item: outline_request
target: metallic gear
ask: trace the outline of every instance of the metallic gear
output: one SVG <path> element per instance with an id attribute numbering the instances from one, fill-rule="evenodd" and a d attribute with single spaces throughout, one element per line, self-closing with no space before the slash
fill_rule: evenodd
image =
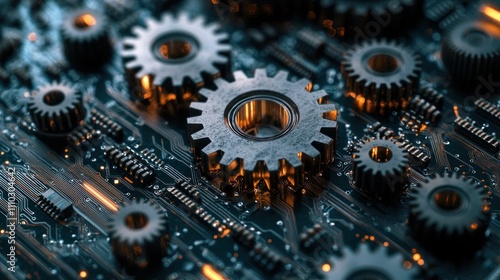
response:
<path id="1" fill-rule="evenodd" d="M 333 267 L 329 272 L 323 273 L 324 279 L 331 280 L 354 280 L 369 279 L 392 280 L 408 280 L 416 278 L 418 272 L 415 268 L 407 269 L 403 267 L 403 257 L 400 253 L 389 256 L 388 251 L 385 247 L 379 247 L 372 252 L 367 244 L 361 244 L 357 251 L 353 251 L 350 249 L 343 249 L 343 257 L 333 257 L 331 261 Z"/>
<path id="2" fill-rule="evenodd" d="M 399 110 L 405 108 L 413 95 L 417 90 L 418 82 L 420 75 L 421 60 L 419 56 L 409 49 L 398 44 L 394 41 L 389 42 L 383 39 L 379 41 L 376 40 L 364 42 L 348 52 L 342 64 L 342 72 L 346 81 L 346 86 L 347 90 L 354 93 L 356 98 L 355 104 L 358 109 L 371 113 L 385 114 L 393 110 Z"/>
<path id="3" fill-rule="evenodd" d="M 139 201 L 133 201 L 131 204 L 121 207 L 115 215 L 110 223 L 109 234 L 111 242 L 113 253 L 116 259 L 127 267 L 132 267 L 138 269 L 149 267 L 160 262 L 166 253 L 170 238 L 167 218 L 156 205 L 150 202 Z"/>
<path id="4" fill-rule="evenodd" d="M 444 37 L 442 43 L 442 60 L 452 77 L 458 81 L 466 83 L 476 81 L 478 76 L 483 76 L 486 80 L 489 75 L 498 75 L 500 72 L 500 28 L 499 26 L 484 20 L 468 20 L 455 25 Z"/>
<path id="5" fill-rule="evenodd" d="M 127 38 L 123 41 L 125 48 L 122 52 L 122 56 L 125 60 L 124 65 L 125 69 L 128 74 L 128 81 L 133 99 L 145 105 L 156 104 L 166 115 L 175 115 L 179 109 L 187 108 L 190 101 L 197 100 L 197 92 L 208 80 L 219 77 L 229 65 L 229 59 L 230 45 L 222 42 L 228 38 L 228 33 L 216 33 L 221 27 L 215 23 L 204 25 L 204 17 L 198 17 L 190 20 L 186 14 L 180 14 L 178 18 L 165 14 L 159 22 L 151 19 L 147 21 L 147 28 L 133 28 L 134 38 Z"/>
<path id="6" fill-rule="evenodd" d="M 61 29 L 61 33 L 63 40 L 64 54 L 69 63 L 76 68 L 80 70 L 92 70 L 96 69 L 111 58 L 113 49 L 110 38 L 108 22 L 105 16 L 98 11 L 85 8 L 81 8 L 69 13 L 62 23 Z"/>
<path id="7" fill-rule="evenodd" d="M 31 117 L 37 128 L 38 132 L 54 134 L 62 134 L 70 132 L 82 122 L 86 115 L 86 110 L 82 101 L 82 94 L 72 87 L 68 85 L 60 83 L 51 83 L 38 88 L 28 101 L 28 107 Z"/>
<path id="8" fill-rule="evenodd" d="M 263 179 L 271 190 L 276 189 L 279 177 L 285 177 L 294 185 L 300 185 L 304 178 L 304 171 L 319 173 L 321 162 L 327 163 L 333 160 L 337 127 L 336 122 L 336 107 L 332 104 L 322 106 L 323 98 L 328 94 L 324 91 L 309 92 L 311 84 L 305 78 L 295 83 L 287 80 L 287 72 L 281 71 L 272 78 L 267 76 L 265 69 L 257 69 L 253 78 L 249 78 L 241 72 L 234 72 L 235 82 L 229 83 L 221 79 L 215 81 L 218 87 L 216 91 L 204 89 L 199 92 L 208 98 L 206 103 L 195 102 L 190 105 L 192 109 L 201 111 L 201 116 L 187 118 L 193 146 L 197 156 L 202 157 L 202 166 L 206 172 L 223 171 L 218 174 L 228 183 L 240 176 L 244 178 L 247 187 L 253 187 Z"/>
<path id="9" fill-rule="evenodd" d="M 401 31 L 403 26 L 413 22 L 419 17 L 422 11 L 423 0 L 401 0 L 397 1 L 389 0 L 321 0 L 319 6 L 319 18 L 322 25 L 328 28 L 331 35 L 338 37 L 348 36 L 357 39 L 363 39 L 376 37 L 383 34 L 394 33 Z"/>
<path id="10" fill-rule="evenodd" d="M 401 192 L 406 184 L 409 165 L 408 154 L 405 149 L 399 146 L 396 141 L 381 139 L 373 139 L 364 141 L 357 145 L 353 154 L 352 169 L 352 179 L 358 187 L 373 195 L 379 196 L 383 199 L 387 199 Z"/>
<path id="11" fill-rule="evenodd" d="M 472 179 L 460 178 L 459 174 L 449 176 L 438 176 L 419 187 L 412 190 L 409 203 L 410 211 L 408 222 L 416 239 L 429 249 L 441 254 L 447 254 L 453 257 L 460 256 L 472 252 L 480 246 L 485 239 L 485 232 L 489 223 L 489 217 L 485 191 L 482 185 L 475 184 Z"/>

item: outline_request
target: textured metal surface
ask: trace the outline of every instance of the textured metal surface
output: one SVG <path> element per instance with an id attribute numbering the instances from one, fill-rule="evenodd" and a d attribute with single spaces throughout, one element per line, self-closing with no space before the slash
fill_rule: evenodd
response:
<path id="1" fill-rule="evenodd" d="M 274 77 L 267 77 L 265 69 L 257 69 L 253 78 L 248 78 L 241 72 L 235 72 L 236 81 L 231 83 L 226 82 L 220 79 L 216 81 L 218 89 L 214 91 L 203 89 L 200 93 L 208 98 L 207 103 L 193 102 L 190 108 L 201 111 L 201 115 L 188 119 L 193 146 L 202 158 L 205 169 L 221 168 L 225 180 L 238 175 L 244 176 L 248 186 L 253 186 L 261 179 L 266 180 L 270 188 L 276 187 L 279 176 L 286 176 L 294 185 L 303 182 L 304 171 L 318 172 L 321 162 L 332 162 L 337 126 L 335 121 L 323 118 L 324 114 L 335 113 L 336 108 L 333 104 L 325 105 L 321 104 L 317 101 L 327 95 L 324 91 L 307 92 L 309 81 L 304 79 L 297 82 L 291 82 L 287 80 L 287 72 L 281 71 Z M 236 104 L 241 101 L 261 98 L 259 93 L 263 93 L 290 108 L 290 128 L 274 138 L 257 140 L 243 136 L 235 131 L 228 113 L 235 108 Z M 235 161 L 238 167 L 232 168 Z"/>
<path id="2" fill-rule="evenodd" d="M 28 102 L 28 109 L 32 119 L 36 126 L 38 131 L 44 133 L 65 133 L 70 131 L 74 128 L 79 125 L 81 121 L 85 118 L 86 111 L 82 101 L 82 95 L 72 87 L 68 85 L 60 83 L 54 83 L 39 87 L 30 98 Z M 60 100 L 52 100 L 46 96 L 48 95 L 53 95 Z"/>
<path id="3" fill-rule="evenodd" d="M 437 251 L 441 254 L 445 254 L 456 257 L 467 255 L 481 245 L 485 238 L 484 234 L 489 222 L 489 216 L 485 191 L 482 185 L 476 183 L 471 179 L 466 179 L 457 174 L 456 176 L 438 176 L 418 188 L 413 189 L 409 205 L 410 209 L 409 225 L 417 239 L 429 249 Z M 438 195 L 444 196 L 445 201 L 437 202 Z"/>
<path id="4" fill-rule="evenodd" d="M 330 280 L 349 280 L 354 279 L 359 280 L 363 279 L 386 280 L 404 280 L 415 279 L 417 271 L 416 269 L 407 269 L 403 267 L 403 256 L 399 254 L 389 255 L 388 250 L 384 247 L 377 247 L 373 252 L 367 244 L 361 244 L 357 250 L 345 249 L 342 257 L 334 257 L 330 260 L 333 265 L 333 269 L 329 272 L 324 273 L 324 278 Z"/>
<path id="5" fill-rule="evenodd" d="M 363 142 L 356 147 L 353 156 L 353 169 L 352 177 L 356 185 L 371 194 L 387 199 L 396 194 L 401 192 L 403 187 L 406 183 L 409 162 L 408 157 L 408 153 L 394 141 L 381 139 L 371 139 L 373 140 Z M 390 157 L 385 157 L 379 153 L 389 150 Z M 376 154 L 377 149 L 379 154 Z"/>
<path id="6" fill-rule="evenodd" d="M 138 201 L 133 201 L 131 204 L 121 207 L 111 221 L 109 227 L 109 232 L 113 253 L 121 263 L 135 267 L 143 268 L 161 260 L 162 257 L 166 254 L 165 250 L 168 246 L 169 239 L 168 224 L 165 214 L 162 213 L 159 207 L 151 203 L 142 200 Z"/>
<path id="7" fill-rule="evenodd" d="M 405 108 L 411 97 L 417 88 L 420 75 L 421 60 L 419 56 L 411 50 L 393 41 L 387 41 L 383 39 L 379 41 L 375 40 L 367 41 L 355 46 L 347 54 L 345 60 L 342 64 L 342 71 L 346 81 L 346 87 L 348 91 L 353 92 L 356 96 L 356 106 L 361 110 L 371 113 L 376 113 L 383 114 L 395 110 Z"/>
<path id="8" fill-rule="evenodd" d="M 228 39 L 228 33 L 218 32 L 221 26 L 216 23 L 205 25 L 205 20 L 202 16 L 190 19 L 187 14 L 182 13 L 176 18 L 168 14 L 163 16 L 159 22 L 153 19 L 146 20 L 146 28 L 135 27 L 132 32 L 135 37 L 127 37 L 123 41 L 124 48 L 121 54 L 125 61 L 124 66 L 128 74 L 129 85 L 135 98 L 142 103 L 156 103 L 161 106 L 168 105 L 169 94 L 173 94 L 178 103 L 182 103 L 181 99 L 186 99 L 185 94 L 196 95 L 197 90 L 205 84 L 206 80 L 216 78 L 221 75 L 221 69 L 229 65 L 229 57 L 230 45 L 223 42 Z M 169 42 L 175 41 L 189 44 L 190 51 L 185 56 L 171 59 L 162 59 L 158 52 L 162 41 Z"/>

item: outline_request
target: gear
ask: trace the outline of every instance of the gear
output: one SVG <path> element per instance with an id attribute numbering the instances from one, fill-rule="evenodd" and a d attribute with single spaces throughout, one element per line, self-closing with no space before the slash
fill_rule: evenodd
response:
<path id="1" fill-rule="evenodd" d="M 403 267 L 403 256 L 400 254 L 389 256 L 388 251 L 385 247 L 379 247 L 372 252 L 367 244 L 361 244 L 357 251 L 355 252 L 349 249 L 343 249 L 343 257 L 333 257 L 331 261 L 333 268 L 328 272 L 323 273 L 324 279 L 331 280 L 379 279 L 388 280 L 406 280 L 415 279 L 418 273 L 417 269 L 407 269 Z"/>
<path id="2" fill-rule="evenodd" d="M 356 98 L 355 104 L 358 109 L 371 113 L 385 114 L 393 110 L 399 110 L 405 108 L 410 100 L 412 95 L 416 92 L 420 75 L 421 60 L 419 56 L 409 49 L 398 44 L 394 41 L 389 42 L 385 40 L 364 42 L 348 52 L 342 64 L 342 72 L 346 81 L 347 90 L 354 93 Z"/>
<path id="3" fill-rule="evenodd" d="M 235 82 L 229 83 L 220 79 L 215 81 L 218 87 L 216 91 L 205 89 L 199 92 L 208 98 L 206 103 L 196 102 L 191 104 L 191 108 L 202 112 L 201 116 L 191 117 L 188 121 L 193 147 L 197 155 L 202 158 L 202 165 L 206 172 L 215 172 L 219 170 L 223 180 L 229 182 L 240 176 L 244 178 L 247 187 L 253 187 L 263 179 L 271 190 L 275 190 L 280 177 L 286 177 L 294 186 L 303 183 L 304 171 L 319 172 L 321 162 L 328 163 L 333 159 L 337 127 L 336 122 L 336 108 L 333 104 L 323 105 L 317 100 L 327 101 L 322 98 L 328 95 L 325 91 L 307 92 L 311 85 L 306 79 L 294 83 L 287 80 L 288 72 L 280 71 L 274 78 L 267 77 L 265 69 L 257 69 L 253 78 L 249 78 L 241 72 L 235 72 Z"/>
<path id="4" fill-rule="evenodd" d="M 444 254 L 454 257 L 466 255 L 477 249 L 485 239 L 485 234 L 489 221 L 488 207 L 483 187 L 474 183 L 471 179 L 460 178 L 458 174 L 454 176 L 438 176 L 412 191 L 409 204 L 410 212 L 408 223 L 412 230 L 416 239 L 429 249 L 439 254 Z"/>
<path id="5" fill-rule="evenodd" d="M 186 14 L 180 14 L 177 19 L 170 15 L 164 15 L 160 21 L 148 20 L 146 28 L 134 28 L 133 33 L 137 36 L 133 38 L 125 38 L 124 43 L 125 48 L 121 53 L 125 60 L 124 65 L 129 77 L 128 81 L 133 99 L 145 105 L 156 104 L 163 113 L 170 116 L 175 115 L 178 110 L 187 108 L 190 101 L 196 100 L 198 90 L 209 80 L 220 76 L 229 65 L 229 57 L 230 45 L 222 42 L 228 38 L 227 33 L 216 33 L 221 27 L 215 23 L 205 26 L 203 17 L 198 17 L 190 20 Z"/>
<path id="6" fill-rule="evenodd" d="M 110 223 L 109 234 L 114 255 L 117 260 L 128 268 L 143 269 L 159 263 L 166 254 L 170 238 L 168 224 L 166 217 L 157 206 L 151 203 L 141 200 L 139 201 L 133 201 L 131 204 L 121 207 Z"/>
<path id="7" fill-rule="evenodd" d="M 402 192 L 407 180 L 409 164 L 408 155 L 405 149 L 399 146 L 396 141 L 381 139 L 373 139 L 364 141 L 357 145 L 353 154 L 352 171 L 352 179 L 358 187 L 373 195 L 381 197 L 383 199 L 387 199 Z"/>
<path id="8" fill-rule="evenodd" d="M 96 69 L 111 58 L 113 49 L 110 38 L 108 22 L 105 16 L 98 11 L 85 8 L 81 8 L 69 13 L 62 23 L 61 29 L 61 33 L 63 40 L 64 54 L 69 63 L 76 68 L 80 70 L 94 70 Z"/>
<path id="9" fill-rule="evenodd" d="M 31 117 L 37 128 L 38 132 L 43 133 L 48 133 L 52 135 L 68 133 L 80 124 L 84 119 L 86 115 L 86 110 L 82 101 L 82 94 L 74 88 L 68 85 L 60 83 L 53 83 L 40 87 L 28 101 L 28 107 Z"/>
<path id="10" fill-rule="evenodd" d="M 386 0 L 321 0 L 319 6 L 319 14 L 320 24 L 329 29 L 329 33 L 333 36 L 340 37 L 348 36 L 357 39 L 364 39 L 370 37 L 376 37 L 382 34 L 391 34 L 399 32 L 404 29 L 400 28 L 407 23 L 415 22 L 422 12 L 423 0 L 402 0 L 398 1 Z"/>
<path id="11" fill-rule="evenodd" d="M 486 80 L 489 75 L 500 73 L 500 27 L 494 24 L 484 20 L 468 20 L 455 25 L 444 37 L 442 43 L 442 60 L 450 75 L 458 81 L 464 83 L 469 83 L 477 80 L 478 76 L 483 76 Z"/>

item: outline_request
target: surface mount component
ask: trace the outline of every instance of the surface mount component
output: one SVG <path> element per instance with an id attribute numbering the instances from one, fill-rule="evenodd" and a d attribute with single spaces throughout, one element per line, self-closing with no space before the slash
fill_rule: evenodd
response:
<path id="1" fill-rule="evenodd" d="M 229 65 L 229 57 L 230 45 L 222 42 L 228 38 L 228 34 L 219 32 L 220 24 L 212 23 L 206 26 L 204 17 L 198 17 L 191 19 L 185 14 L 181 14 L 176 18 L 166 13 L 159 22 L 152 19 L 148 20 L 146 28 L 136 27 L 133 31 L 134 37 L 124 38 L 122 56 L 125 60 L 124 65 L 127 75 L 132 97 L 136 101 L 145 105 L 157 105 L 162 113 L 168 116 L 176 115 L 179 109 L 186 108 L 190 101 L 197 99 L 197 91 L 208 81 L 218 77 L 225 72 L 225 68 Z"/>
<path id="2" fill-rule="evenodd" d="M 324 279 L 331 280 L 350 280 L 373 279 L 396 280 L 406 280 L 417 279 L 417 269 L 408 269 L 403 266 L 403 256 L 399 254 L 389 255 L 388 250 L 384 247 L 379 247 L 372 251 L 367 244 L 361 244 L 357 250 L 346 249 L 342 251 L 343 257 L 333 257 L 330 261 L 334 267 L 328 272 L 324 273 Z"/>
<path id="3" fill-rule="evenodd" d="M 352 178 L 358 188 L 364 189 L 368 193 L 386 199 L 390 198 L 395 195 L 401 193 L 407 181 L 409 164 L 408 153 L 399 143 L 391 140 L 379 139 L 371 139 L 363 141 L 355 147 L 355 151 L 352 156 L 353 157 L 352 166 Z"/>
<path id="4" fill-rule="evenodd" d="M 297 82 L 287 81 L 288 72 L 281 71 L 273 77 L 267 77 L 265 69 L 257 69 L 253 78 L 248 78 L 241 72 L 234 72 L 236 81 L 229 83 L 221 79 L 215 81 L 219 89 L 212 91 L 204 88 L 200 93 L 209 99 L 204 103 L 198 102 L 191 104 L 191 108 L 201 112 L 200 116 L 188 118 L 193 148 L 201 159 L 203 168 L 207 173 L 219 170 L 223 180 L 229 182 L 242 175 L 248 187 L 254 187 L 260 180 L 264 180 L 271 189 L 277 187 L 279 177 L 285 177 L 294 185 L 302 184 L 305 172 L 318 172 L 322 162 L 327 163 L 332 161 L 337 128 L 336 119 L 336 108 L 333 104 L 325 105 L 318 101 L 327 95 L 325 91 L 309 92 L 310 82 L 304 79 Z"/>
<path id="5" fill-rule="evenodd" d="M 345 59 L 342 63 L 342 72 L 346 81 L 346 89 L 355 94 L 355 106 L 360 110 L 370 113 L 385 114 L 394 110 L 399 110 L 405 108 L 413 95 L 417 90 L 421 69 L 421 64 L 420 57 L 410 49 L 399 44 L 394 41 L 376 40 L 371 41 L 366 41 L 356 46 L 346 54 Z"/>
<path id="6" fill-rule="evenodd" d="M 79 125 L 86 116 L 86 110 L 83 104 L 82 95 L 77 89 L 69 85 L 61 83 L 47 84 L 38 88 L 29 99 L 28 104 L 28 109 L 38 132 L 42 133 L 59 134 L 67 133 Z"/>
<path id="7" fill-rule="evenodd" d="M 80 70 L 85 70 L 85 71 L 98 69 L 101 65 L 109 60 L 113 51 L 109 31 L 108 20 L 103 14 L 96 10 L 82 8 L 70 12 L 65 18 L 61 27 L 61 33 L 63 41 L 64 54 L 69 63 L 74 67 Z"/>
<path id="8" fill-rule="evenodd" d="M 165 255 L 170 239 L 168 222 L 165 214 L 161 211 L 159 207 L 149 201 L 138 200 L 121 207 L 110 222 L 109 234 L 114 255 L 117 260 L 128 268 L 143 269 L 158 264 Z"/>
<path id="9" fill-rule="evenodd" d="M 452 27 L 443 38 L 441 51 L 442 55 L 442 60 L 451 76 L 460 83 L 464 83 L 477 82 L 480 75 L 485 80 L 492 76 L 498 76 L 500 72 L 500 26 L 488 21 L 475 19 L 477 20 L 469 20 L 461 22 Z"/>
<path id="10" fill-rule="evenodd" d="M 475 251 L 482 245 L 485 239 L 485 232 L 489 223 L 489 216 L 485 190 L 482 185 L 478 185 L 471 179 L 463 179 L 458 174 L 449 176 L 438 176 L 419 187 L 412 190 L 409 203 L 410 211 L 408 223 L 416 239 L 429 249 L 440 255 L 455 257 L 463 256 Z"/>

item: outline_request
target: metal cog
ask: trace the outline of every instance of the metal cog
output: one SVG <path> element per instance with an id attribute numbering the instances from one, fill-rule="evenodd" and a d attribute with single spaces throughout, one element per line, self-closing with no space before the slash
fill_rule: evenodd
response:
<path id="1" fill-rule="evenodd" d="M 492 23 L 485 20 L 476 20 L 464 21 L 456 25 L 447 32 L 442 42 L 442 60 L 452 77 L 460 82 L 465 83 L 476 81 L 478 76 L 483 76 L 486 80 L 489 75 L 500 73 L 500 27 Z"/>
<path id="2" fill-rule="evenodd" d="M 356 98 L 355 104 L 358 109 L 370 113 L 385 114 L 391 111 L 403 109 L 406 107 L 412 96 L 417 90 L 421 69 L 421 61 L 419 56 L 411 50 L 398 44 L 394 41 L 388 41 L 383 39 L 379 41 L 375 40 L 370 41 L 366 41 L 361 44 L 356 46 L 346 54 L 344 61 L 342 63 L 342 72 L 346 81 L 346 86 L 347 90 L 354 93 Z"/>
<path id="3" fill-rule="evenodd" d="M 335 30 L 335 36 L 340 37 L 348 36 L 351 37 L 355 36 L 355 39 L 364 39 L 368 37 L 377 37 L 382 34 L 401 32 L 401 26 L 413 22 L 420 16 L 423 4 L 423 0 L 401 0 L 397 1 L 389 0 L 321 0 L 319 6 L 319 16 L 320 22 L 323 26 L 325 21 L 331 21 L 332 26 L 329 27 Z"/>
<path id="4" fill-rule="evenodd" d="M 327 163 L 333 160 L 337 127 L 336 122 L 336 107 L 332 104 L 320 104 L 319 100 L 328 95 L 324 90 L 309 92 L 306 88 L 310 88 L 310 82 L 305 79 L 295 82 L 287 81 L 288 72 L 279 71 L 274 77 L 267 77 L 265 69 L 257 69 L 253 78 L 249 78 L 240 71 L 234 73 L 236 81 L 229 83 L 221 79 L 215 81 L 218 89 L 214 91 L 204 89 L 199 92 L 208 99 L 205 103 L 193 102 L 190 109 L 201 112 L 200 116 L 188 118 L 188 127 L 190 131 L 192 146 L 198 156 L 202 158 L 203 171 L 210 172 L 222 171 L 220 175 L 224 181 L 229 182 L 240 176 L 244 178 L 246 186 L 253 188 L 259 181 L 264 180 L 271 191 L 276 188 L 279 178 L 285 176 L 294 185 L 300 185 L 304 178 L 304 171 L 319 172 L 321 163 Z"/>
<path id="5" fill-rule="evenodd" d="M 405 149 L 399 146 L 396 141 L 381 139 L 372 139 L 367 141 L 363 141 L 355 147 L 355 151 L 352 156 L 353 157 L 352 166 L 352 179 L 358 187 L 363 189 L 370 194 L 386 199 L 390 198 L 397 194 L 401 193 L 405 185 L 407 180 L 409 164 L 408 155 Z"/>
<path id="6" fill-rule="evenodd" d="M 343 257 L 334 257 L 330 260 L 334 267 L 328 272 L 323 272 L 324 279 L 331 280 L 360 280 L 364 279 L 383 280 L 410 280 L 416 278 L 418 272 L 415 268 L 407 269 L 403 267 L 403 256 L 400 254 L 389 255 L 388 250 L 384 247 L 379 247 L 372 252 L 367 244 L 361 244 L 356 252 L 349 249 L 343 249 Z"/>
<path id="7" fill-rule="evenodd" d="M 197 91 L 209 80 L 221 76 L 229 65 L 230 45 L 224 42 L 228 37 L 228 33 L 217 33 L 221 26 L 215 22 L 205 26 L 203 17 L 189 18 L 187 14 L 182 13 L 176 18 L 168 14 L 164 15 L 160 21 L 149 19 L 146 23 L 146 28 L 136 27 L 132 31 L 135 36 L 124 39 L 122 54 L 125 69 L 128 74 L 128 80 L 133 99 L 145 105 L 156 104 L 166 115 L 176 115 L 177 110 L 188 107 L 189 102 L 197 99 Z"/>
<path id="8" fill-rule="evenodd" d="M 408 222 L 416 239 L 429 249 L 433 250 L 439 254 L 448 255 L 453 257 L 462 256 L 475 251 L 485 241 L 485 232 L 489 223 L 488 205 L 486 203 L 486 195 L 483 187 L 474 183 L 472 179 L 460 178 L 459 174 L 449 176 L 440 176 L 440 175 L 419 187 L 412 190 L 409 203 L 410 211 Z"/>
<path id="9" fill-rule="evenodd" d="M 169 234 L 168 222 L 165 215 L 161 211 L 159 207 L 149 201 L 139 200 L 141 201 L 133 201 L 131 204 L 121 207 L 110 222 L 109 232 L 113 253 L 118 261 L 128 266 L 140 269 L 142 269 L 160 261 L 165 256 L 170 237 Z"/>
<path id="10" fill-rule="evenodd" d="M 45 85 L 38 88 L 28 101 L 28 110 L 32 119 L 36 126 L 39 133 L 60 134 L 68 133 L 80 124 L 84 119 L 86 115 L 86 110 L 83 104 L 82 98 L 82 94 L 72 87 L 66 84 L 53 82 L 55 83 Z"/>
<path id="11" fill-rule="evenodd" d="M 84 8 L 80 8 L 69 13 L 65 18 L 61 26 L 61 35 L 63 39 L 64 54 L 69 63 L 76 68 L 80 70 L 92 70 L 96 69 L 111 58 L 113 48 L 111 42 L 110 38 L 108 21 L 104 14 L 95 10 Z"/>

